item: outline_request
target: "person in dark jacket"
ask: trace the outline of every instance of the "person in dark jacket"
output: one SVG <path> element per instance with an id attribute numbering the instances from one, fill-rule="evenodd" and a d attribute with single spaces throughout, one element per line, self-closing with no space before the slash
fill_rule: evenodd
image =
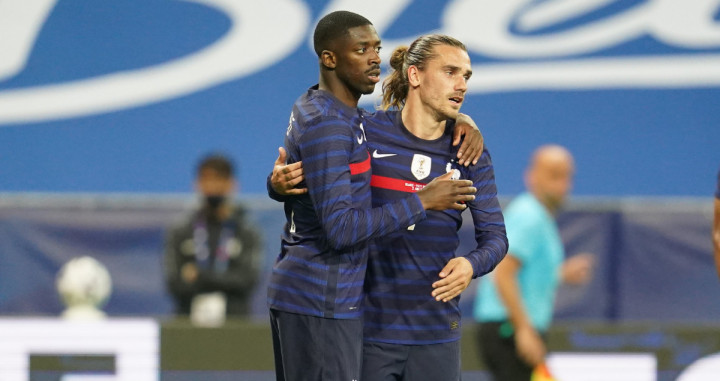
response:
<path id="1" fill-rule="evenodd" d="M 257 281 L 261 259 L 261 235 L 249 220 L 247 210 L 233 201 L 232 196 L 237 188 L 232 161 L 221 155 L 213 154 L 203 158 L 197 167 L 195 186 L 201 198 L 200 206 L 167 232 L 164 257 L 165 265 L 165 277 L 168 288 L 174 299 L 176 315 L 190 315 L 192 311 L 210 303 L 225 311 L 226 317 L 246 317 L 250 311 L 250 299 Z"/>

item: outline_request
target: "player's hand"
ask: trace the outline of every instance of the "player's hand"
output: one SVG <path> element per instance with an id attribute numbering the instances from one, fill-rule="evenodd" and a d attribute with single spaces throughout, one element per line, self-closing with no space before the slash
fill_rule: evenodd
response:
<path id="1" fill-rule="evenodd" d="M 425 210 L 435 210 L 439 211 L 448 209 L 463 210 L 467 207 L 462 203 L 474 200 L 477 189 L 472 186 L 472 181 L 468 180 L 451 180 L 452 171 L 445 174 L 434 179 L 421 190 L 416 192 Z"/>
<path id="2" fill-rule="evenodd" d="M 546 348 L 541 338 L 535 329 L 530 326 L 515 329 L 515 343 L 518 356 L 531 367 L 535 367 L 544 362 L 546 352 Z"/>
<path id="3" fill-rule="evenodd" d="M 271 179 L 271 184 L 274 191 L 281 195 L 297 195 L 307 193 L 307 188 L 296 188 L 294 187 L 304 180 L 304 172 L 301 161 L 292 164 L 286 165 L 287 153 L 283 147 L 279 147 L 279 155 L 274 164 Z"/>
<path id="4" fill-rule="evenodd" d="M 456 126 L 454 130 L 453 142 L 453 146 L 457 146 L 460 142 L 461 136 L 465 136 L 459 149 L 457 155 L 459 164 L 467 166 L 471 163 L 475 165 L 482 154 L 484 146 L 484 138 L 474 122 L 469 116 L 459 113 L 456 119 Z"/>
<path id="5" fill-rule="evenodd" d="M 591 280 L 594 265 L 595 257 L 593 254 L 587 253 L 582 253 L 570 257 L 563 262 L 561 271 L 562 281 L 565 283 L 575 285 L 582 285 L 587 283 Z"/>
<path id="6" fill-rule="evenodd" d="M 472 279 L 473 273 L 473 269 L 469 260 L 463 257 L 458 257 L 450 260 L 438 275 L 442 278 L 432 284 L 433 290 L 432 295 L 437 301 L 448 302 L 462 293 L 469 285 Z"/>
<path id="7" fill-rule="evenodd" d="M 185 263 L 181 268 L 181 276 L 182 280 L 186 283 L 191 284 L 195 283 L 198 277 L 199 273 L 197 266 L 193 263 Z"/>

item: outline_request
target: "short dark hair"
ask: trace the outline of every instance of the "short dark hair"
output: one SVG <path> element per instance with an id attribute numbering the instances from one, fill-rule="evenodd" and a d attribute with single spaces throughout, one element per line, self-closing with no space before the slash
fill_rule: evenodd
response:
<path id="1" fill-rule="evenodd" d="M 348 30 L 355 27 L 369 25 L 373 25 L 367 18 L 355 13 L 347 11 L 336 11 L 328 14 L 320 19 L 315 29 L 313 39 L 315 51 L 319 58 L 323 50 L 328 50 L 330 43 L 338 38 L 346 35 Z"/>
<path id="2" fill-rule="evenodd" d="M 198 163 L 196 171 L 196 175 L 199 177 L 204 170 L 209 169 L 213 170 L 219 175 L 225 178 L 234 178 L 234 165 L 231 159 L 222 154 L 216 153 L 205 155 Z"/>

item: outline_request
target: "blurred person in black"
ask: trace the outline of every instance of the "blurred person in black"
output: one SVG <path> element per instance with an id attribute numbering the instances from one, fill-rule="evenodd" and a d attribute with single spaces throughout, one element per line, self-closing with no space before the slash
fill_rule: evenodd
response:
<path id="1" fill-rule="evenodd" d="M 249 302 L 257 280 L 262 257 L 261 235 L 248 219 L 246 209 L 233 202 L 233 195 L 237 189 L 233 164 L 227 157 L 216 154 L 211 154 L 203 158 L 197 166 L 195 188 L 201 199 L 200 207 L 193 211 L 167 233 L 164 254 L 166 283 L 174 299 L 176 314 L 181 316 L 190 315 L 192 311 L 212 297 L 215 305 L 219 304 L 227 317 L 246 317 L 250 311 Z"/>

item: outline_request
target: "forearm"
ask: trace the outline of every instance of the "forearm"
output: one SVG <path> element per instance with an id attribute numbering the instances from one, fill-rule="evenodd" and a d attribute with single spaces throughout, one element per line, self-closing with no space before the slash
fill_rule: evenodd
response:
<path id="1" fill-rule="evenodd" d="M 182 255 L 179 250 L 180 237 L 175 232 L 171 232 L 166 236 L 165 243 L 164 254 L 163 258 L 164 262 L 164 272 L 166 284 L 169 292 L 177 297 L 181 297 L 191 295 L 196 291 L 195 285 L 184 281 L 181 274 L 182 263 L 180 259 Z"/>
<path id="2" fill-rule="evenodd" d="M 525 310 L 518 284 L 514 278 L 504 279 L 500 279 L 496 277 L 497 286 L 499 295 L 507 311 L 509 320 L 517 330 L 522 327 L 528 327 L 532 326 L 531 322 Z"/>
<path id="3" fill-rule="evenodd" d="M 519 285 L 517 281 L 517 276 L 522 264 L 519 260 L 509 254 L 495 271 L 494 278 L 500 299 L 505 307 L 508 314 L 508 318 L 516 329 L 531 327 L 531 322 L 526 312 Z"/>
<path id="4" fill-rule="evenodd" d="M 476 240 L 478 244 L 476 248 L 463 256 L 471 263 L 473 270 L 473 278 L 484 276 L 494 270 L 498 264 L 502 261 L 506 254 L 507 250 L 507 241 L 504 235 L 493 232 L 476 232 Z"/>
<path id="5" fill-rule="evenodd" d="M 468 253 L 465 257 L 469 260 L 473 267 L 474 273 L 474 277 L 480 277 L 494 270 L 505 257 L 508 249 L 508 242 L 503 217 L 496 198 L 492 198 L 495 200 L 487 205 L 482 205 L 482 209 L 471 204 L 471 211 L 473 218 L 475 230 L 475 238 L 477 245 L 475 249 Z"/>
<path id="6" fill-rule="evenodd" d="M 348 134 L 348 126 L 326 126 L 321 130 L 312 130 L 316 134 L 322 132 L 322 136 L 314 136 L 309 133 L 303 136 L 304 141 L 299 144 L 305 170 L 305 180 L 315 213 L 318 217 L 329 246 L 337 250 L 358 244 L 414 224 L 426 216 L 417 194 L 409 194 L 402 199 L 376 208 L 370 208 L 370 194 L 369 187 L 360 181 L 369 181 L 369 155 L 366 150 L 354 146 L 354 136 Z M 309 144 L 319 141 L 323 144 Z M 360 179 L 356 176 L 360 176 L 367 179 Z"/>
<path id="7" fill-rule="evenodd" d="M 489 156 L 486 152 L 481 158 L 480 162 L 473 172 L 473 184 L 477 189 L 476 199 L 468 204 L 473 220 L 475 231 L 476 248 L 466 256 L 473 266 L 474 272 L 474 277 L 482 276 L 492 271 L 504 258 L 508 249 L 508 243 L 504 220 L 498 199 L 493 167 Z"/>
<path id="8" fill-rule="evenodd" d="M 233 294 L 241 295 L 245 295 L 250 293 L 256 285 L 262 262 L 262 254 L 263 248 L 261 236 L 250 223 L 249 221 L 239 221 L 239 226 L 245 226 L 237 235 L 238 240 L 242 243 L 242 250 L 238 255 L 233 257 L 229 260 L 227 270 L 220 272 L 203 271 L 200 274 L 198 282 L 205 288 L 210 291 L 222 291 Z"/>
<path id="9" fill-rule="evenodd" d="M 337 250 L 370 240 L 407 227 L 425 218 L 425 211 L 416 195 L 412 194 L 403 199 L 371 209 L 362 209 L 352 208 L 349 204 L 346 208 L 336 206 L 321 214 L 328 217 L 323 219 L 323 226 L 330 246 Z"/>

